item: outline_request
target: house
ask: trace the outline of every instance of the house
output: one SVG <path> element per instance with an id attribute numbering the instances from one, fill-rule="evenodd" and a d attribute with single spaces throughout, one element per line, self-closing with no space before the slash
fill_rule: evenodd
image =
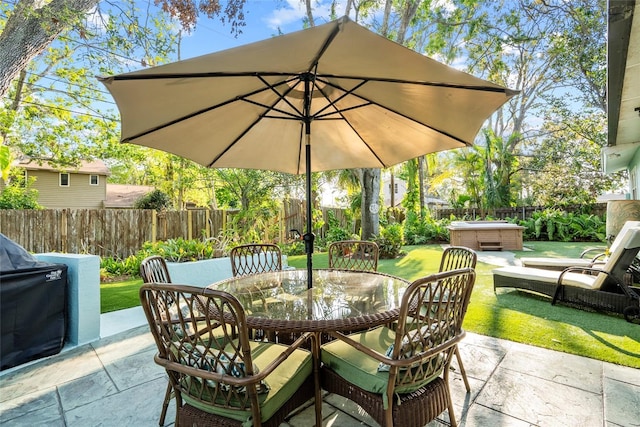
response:
<path id="1" fill-rule="evenodd" d="M 101 160 L 83 161 L 77 168 L 55 166 L 47 162 L 38 162 L 26 159 L 18 162 L 14 167 L 23 168 L 26 179 L 35 178 L 32 188 L 38 191 L 38 203 L 46 208 L 53 209 L 57 208 L 92 209 L 103 209 L 106 198 L 106 180 L 110 173 L 108 168 Z"/>
<path id="2" fill-rule="evenodd" d="M 404 180 L 399 178 L 396 176 L 392 177 L 388 171 L 383 171 L 381 178 L 381 190 L 384 206 L 401 206 L 401 203 L 404 198 L 407 191 L 407 184 Z M 425 206 L 430 209 L 440 208 L 444 208 L 448 207 L 448 202 L 433 196 L 429 194 L 425 194 Z M 392 194 L 393 196 L 393 204 L 392 201 Z"/>
<path id="3" fill-rule="evenodd" d="M 633 200 L 640 200 L 640 35 L 640 0 L 609 0 L 608 58 L 608 141 L 602 152 L 602 165 L 605 173 L 612 173 L 627 169 L 630 177 L 629 198 Z"/>

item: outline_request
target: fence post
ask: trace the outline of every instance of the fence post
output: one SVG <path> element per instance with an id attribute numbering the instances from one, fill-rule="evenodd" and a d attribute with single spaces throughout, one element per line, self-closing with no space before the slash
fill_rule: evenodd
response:
<path id="1" fill-rule="evenodd" d="M 188 225 L 187 223 L 188 240 L 192 240 L 193 237 L 192 236 L 193 227 L 192 220 L 192 212 L 191 210 L 187 210 L 187 219 Z"/>
<path id="2" fill-rule="evenodd" d="M 156 242 L 157 234 L 157 214 L 156 209 L 152 210 L 152 229 L 151 242 L 154 243 Z"/>
<path id="3" fill-rule="evenodd" d="M 205 219 L 206 225 L 205 223 L 206 236 L 207 238 L 211 238 L 211 224 L 210 213 L 210 209 L 206 208 L 208 209 L 205 212 Z"/>
<path id="4" fill-rule="evenodd" d="M 68 241 L 67 243 L 68 235 L 68 226 L 67 209 L 62 209 L 61 222 L 61 252 L 63 253 L 67 253 Z"/>

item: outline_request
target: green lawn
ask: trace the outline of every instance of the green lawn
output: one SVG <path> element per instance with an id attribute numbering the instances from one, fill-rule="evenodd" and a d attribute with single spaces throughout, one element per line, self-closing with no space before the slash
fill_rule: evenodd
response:
<path id="1" fill-rule="evenodd" d="M 476 269 L 477 278 L 464 325 L 468 331 L 480 334 L 562 351 L 633 367 L 640 368 L 640 325 L 628 323 L 623 318 L 559 305 L 552 306 L 547 299 L 523 292 L 501 288 L 494 294 L 491 271 L 495 266 L 479 262 Z M 412 280 L 437 271 L 442 251 L 441 245 L 405 246 L 406 256 L 392 260 L 380 260 L 378 270 Z M 141 280 L 101 285 L 102 312 L 139 305 L 137 293 Z M 594 247 L 592 243 L 525 242 L 525 247 L 532 251 L 516 251 L 516 256 L 542 256 L 577 257 L 586 247 Z M 313 268 L 326 268 L 328 264 L 326 253 L 314 254 Z M 306 256 L 288 256 L 289 265 L 299 268 L 306 268 Z"/>

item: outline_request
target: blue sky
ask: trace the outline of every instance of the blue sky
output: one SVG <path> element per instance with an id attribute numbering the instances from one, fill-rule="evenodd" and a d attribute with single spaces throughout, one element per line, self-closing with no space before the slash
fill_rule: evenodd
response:
<path id="1" fill-rule="evenodd" d="M 305 15 L 304 6 L 300 0 L 248 0 L 245 9 L 246 27 L 243 28 L 243 33 L 236 37 L 230 33 L 231 29 L 230 25 L 224 25 L 217 19 L 200 19 L 195 30 L 192 34 L 184 34 L 181 49 L 181 60 L 250 43 L 274 36 L 278 34 L 278 27 L 284 33 L 288 33 L 302 29 L 302 21 Z M 328 8 L 320 2 L 314 2 L 314 16 L 317 26 L 328 21 Z M 339 6 L 336 10 L 345 9 Z"/>

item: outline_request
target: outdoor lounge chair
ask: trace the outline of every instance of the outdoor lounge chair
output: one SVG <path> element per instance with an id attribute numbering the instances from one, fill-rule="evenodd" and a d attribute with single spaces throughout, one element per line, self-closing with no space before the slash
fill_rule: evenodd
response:
<path id="1" fill-rule="evenodd" d="M 627 272 L 632 262 L 640 250 L 640 227 L 628 229 L 621 238 L 620 243 L 602 267 L 569 267 L 562 271 L 556 271 L 525 267 L 512 266 L 493 269 L 494 290 L 501 287 L 508 287 L 530 291 L 550 297 L 553 305 L 558 301 L 586 306 L 605 311 L 625 314 L 631 312 L 635 312 L 639 304 L 638 292 L 628 284 L 631 280 Z"/>
<path id="2" fill-rule="evenodd" d="M 377 271 L 379 249 L 377 244 L 371 241 L 355 240 L 344 240 L 331 243 L 328 248 L 328 256 L 329 268 L 336 269 L 367 271 Z"/>
<path id="3" fill-rule="evenodd" d="M 327 333 L 336 339 L 321 346 L 321 357 L 322 365 L 320 377 L 323 389 L 347 398 L 361 406 L 373 419 L 383 426 L 422 427 L 448 409 L 451 425 L 455 427 L 456 423 L 448 382 L 449 369 L 456 345 L 465 335 L 462 324 L 475 279 L 474 269 L 460 269 L 432 275 L 414 281 L 403 294 L 396 330 L 384 326 L 348 335 L 332 331 Z"/>
<path id="4" fill-rule="evenodd" d="M 282 256 L 280 248 L 276 244 L 260 243 L 253 243 L 237 246 L 231 249 L 230 253 L 230 257 L 232 268 L 233 277 L 270 271 L 275 271 L 282 270 Z"/>
<path id="5" fill-rule="evenodd" d="M 580 258 L 562 258 L 540 257 L 524 257 L 520 259 L 522 266 L 527 267 L 541 268 L 551 270 L 556 270 L 561 271 L 568 267 L 588 267 L 601 266 L 607 261 L 607 253 L 613 253 L 616 249 L 622 240 L 622 236 L 631 228 L 636 227 L 640 227 L 640 221 L 626 221 L 622 228 L 613 241 L 607 251 L 606 248 L 588 248 L 581 253 Z"/>
<path id="6" fill-rule="evenodd" d="M 219 290 L 182 285 L 152 283 L 143 285 L 140 290 L 140 299 L 158 350 L 154 358 L 155 362 L 166 369 L 175 394 L 177 405 L 175 426 L 279 426 L 287 414 L 314 397 L 318 406 L 320 394 L 314 383 L 312 353 L 302 348 L 314 335 L 305 332 L 291 345 L 250 341 L 243 307 L 233 295 Z M 167 312 L 174 312 L 169 321 L 166 317 Z"/>

